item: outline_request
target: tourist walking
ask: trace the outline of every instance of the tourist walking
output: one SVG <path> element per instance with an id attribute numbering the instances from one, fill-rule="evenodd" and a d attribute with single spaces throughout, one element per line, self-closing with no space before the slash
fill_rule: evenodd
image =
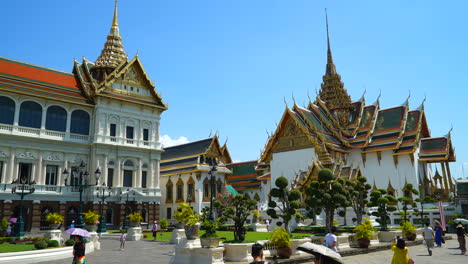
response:
<path id="1" fill-rule="evenodd" d="M 124 250 L 125 247 L 126 235 L 124 230 L 123 229 L 120 237 L 120 250 Z"/>
<path id="2" fill-rule="evenodd" d="M 441 225 L 439 221 L 435 220 L 434 222 L 435 226 L 434 228 L 435 234 L 435 242 L 437 246 L 437 247 L 441 247 L 443 242 L 443 236 L 442 238 L 443 231 Z"/>
<path id="3" fill-rule="evenodd" d="M 424 228 L 423 231 L 423 235 L 428 251 L 429 255 L 432 256 L 432 249 L 434 246 L 434 237 L 435 237 L 433 229 L 430 226 L 429 228 L 429 223 L 426 223 Z"/>
<path id="4" fill-rule="evenodd" d="M 86 263 L 85 251 L 86 247 L 86 246 L 83 240 L 83 237 L 78 235 L 75 235 L 74 237 L 75 243 L 73 247 L 73 260 L 72 264 L 79 264 Z"/>
<path id="5" fill-rule="evenodd" d="M 154 221 L 154 223 L 152 229 L 153 236 L 153 240 L 156 240 L 157 236 L 158 226 L 157 221 Z"/>
<path id="6" fill-rule="evenodd" d="M 393 242 L 391 248 L 394 253 L 391 264 L 405 264 L 409 263 L 410 260 L 408 254 L 408 249 L 405 244 L 404 240 L 398 236 L 397 237 Z"/>
<path id="7" fill-rule="evenodd" d="M 7 232 L 7 236 L 10 236 L 12 231 L 11 224 L 8 224 L 6 232 Z"/>
<path id="8" fill-rule="evenodd" d="M 465 255 L 466 251 L 466 241 L 465 236 L 466 234 L 463 225 L 460 223 L 459 223 L 456 228 L 456 231 L 457 237 L 459 244 L 462 256 L 463 255 Z"/>
<path id="9" fill-rule="evenodd" d="M 264 255 L 263 251 L 263 247 L 261 244 L 257 243 L 256 243 L 252 245 L 251 256 L 253 257 L 254 261 L 249 264 L 270 264 L 270 262 L 267 262 L 263 260 Z"/>
<path id="10" fill-rule="evenodd" d="M 335 251 L 336 253 L 337 249 L 337 236 L 335 235 L 336 231 L 336 227 L 332 225 L 330 233 L 326 234 L 325 239 L 325 246 L 326 246 L 331 249 Z"/>
<path id="11" fill-rule="evenodd" d="M 269 225 L 270 223 L 268 219 L 266 219 L 265 222 L 267 230 L 268 232 L 269 230 Z"/>

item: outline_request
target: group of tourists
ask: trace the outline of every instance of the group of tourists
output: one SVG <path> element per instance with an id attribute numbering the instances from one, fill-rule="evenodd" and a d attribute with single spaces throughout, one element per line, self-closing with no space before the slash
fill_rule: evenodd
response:
<path id="1" fill-rule="evenodd" d="M 323 247 L 327 247 L 325 251 L 321 245 L 316 245 L 308 242 L 298 247 L 298 249 L 314 255 L 315 256 L 314 261 L 315 264 L 329 264 L 344 263 L 341 261 L 341 257 L 337 252 L 337 244 L 336 227 L 333 226 L 328 234 L 326 234 Z M 427 248 L 429 255 L 432 256 L 432 251 L 434 247 L 441 247 L 445 242 L 443 235 L 443 229 L 439 221 L 434 221 L 434 228 L 430 227 L 428 222 L 426 223 L 423 231 L 424 242 Z M 404 239 L 398 236 L 393 241 L 391 248 L 393 255 L 391 264 L 412 264 L 415 262 L 408 256 L 408 248 Z M 264 261 L 263 246 L 256 242 L 252 247 L 252 256 L 254 261 L 249 264 L 269 264 L 269 262 Z M 462 256 L 466 254 L 466 240 L 465 236 L 468 236 L 462 224 L 458 223 L 456 230 L 457 237 Z"/>

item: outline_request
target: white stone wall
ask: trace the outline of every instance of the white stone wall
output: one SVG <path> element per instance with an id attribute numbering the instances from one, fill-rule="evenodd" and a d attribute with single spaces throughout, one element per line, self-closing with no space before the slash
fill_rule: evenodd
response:
<path id="1" fill-rule="evenodd" d="M 309 148 L 305 149 L 297 150 L 287 152 L 273 153 L 272 159 L 270 163 L 271 169 L 271 177 L 272 187 L 274 187 L 274 183 L 278 177 L 283 176 L 287 178 L 291 183 L 299 172 L 300 171 L 308 171 L 314 160 L 317 160 L 317 157 L 313 148 Z"/>

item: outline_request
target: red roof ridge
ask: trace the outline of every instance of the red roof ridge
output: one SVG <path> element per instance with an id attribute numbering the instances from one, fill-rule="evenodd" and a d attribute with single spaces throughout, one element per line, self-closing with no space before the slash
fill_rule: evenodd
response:
<path id="1" fill-rule="evenodd" d="M 67 72 L 51 68 L 39 65 L 26 62 L 9 58 L 4 57 L 0 56 L 0 60 L 8 61 L 9 62 L 19 64 L 23 64 L 24 66 L 28 66 L 38 68 L 44 70 L 50 71 L 56 73 L 58 73 L 74 77 L 74 74 L 70 72 Z"/>

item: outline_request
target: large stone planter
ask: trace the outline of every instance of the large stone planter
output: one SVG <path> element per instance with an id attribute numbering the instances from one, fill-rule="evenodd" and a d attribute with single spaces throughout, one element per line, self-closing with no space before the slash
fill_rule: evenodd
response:
<path id="1" fill-rule="evenodd" d="M 309 238 L 306 238 L 302 239 L 291 239 L 291 246 L 290 246 L 292 250 L 292 255 L 307 255 L 308 253 L 301 251 L 297 250 L 297 247 L 302 244 L 308 242 L 310 242 L 310 240 Z"/>
<path id="2" fill-rule="evenodd" d="M 86 225 L 86 229 L 90 232 L 96 232 L 98 227 L 97 225 Z"/>
<path id="3" fill-rule="evenodd" d="M 185 229 L 181 228 L 177 229 L 177 228 L 173 230 L 171 234 L 170 244 L 176 244 L 176 245 L 180 244 L 183 240 L 184 239 L 186 239 L 185 233 Z"/>
<path id="4" fill-rule="evenodd" d="M 214 248 L 219 247 L 219 243 L 221 238 L 217 237 L 206 237 L 208 238 L 201 237 L 200 240 L 201 246 L 204 248 Z"/>
<path id="5" fill-rule="evenodd" d="M 259 223 L 255 223 L 251 225 L 253 229 L 254 232 L 268 232 L 267 226 L 268 225 Z"/>
<path id="6" fill-rule="evenodd" d="M 142 229 L 141 227 L 130 227 L 128 230 L 128 235 L 127 233 L 126 239 L 129 241 L 137 241 L 142 239 L 143 238 Z"/>
<path id="7" fill-rule="evenodd" d="M 197 238 L 199 234 L 200 228 L 200 223 L 197 223 L 191 226 L 186 225 L 185 228 L 185 234 L 188 240 L 193 240 Z"/>
<path id="8" fill-rule="evenodd" d="M 402 237 L 402 232 L 398 230 L 399 231 L 380 231 L 378 234 L 379 243 L 380 242 L 391 242 L 398 236 Z"/>
<path id="9" fill-rule="evenodd" d="M 53 229 L 55 230 L 49 230 L 45 232 L 43 236 L 46 238 L 49 238 L 51 240 L 56 240 L 62 245 L 64 241 L 63 240 L 62 231 L 58 229 Z"/>
<path id="10" fill-rule="evenodd" d="M 253 261 L 253 259 L 251 255 L 251 248 L 254 243 L 225 243 L 224 245 L 225 249 L 225 253 L 224 258 L 226 262 L 240 262 L 249 263 Z"/>

